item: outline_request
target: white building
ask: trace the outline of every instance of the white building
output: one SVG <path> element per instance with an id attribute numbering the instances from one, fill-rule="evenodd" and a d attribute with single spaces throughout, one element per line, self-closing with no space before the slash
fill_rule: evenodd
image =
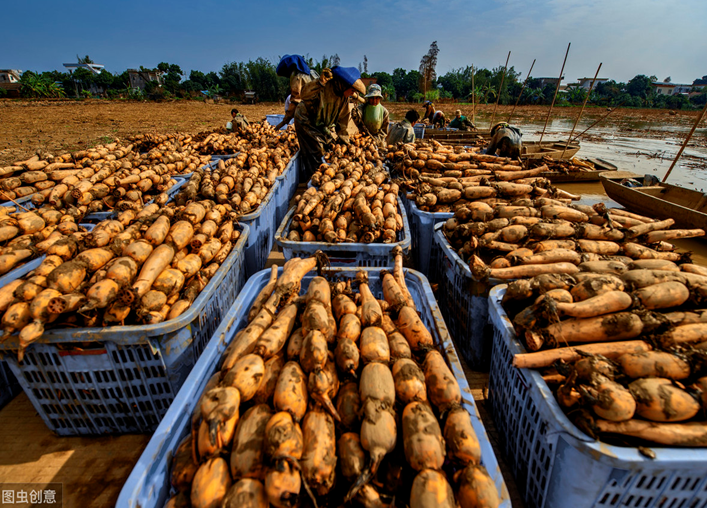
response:
<path id="1" fill-rule="evenodd" d="M 21 70 L 11 69 L 6 69 L 4 70 L 0 70 L 0 88 L 1 88 L 7 91 L 7 95 L 11 97 L 19 97 L 20 80 L 22 72 Z"/>
<path id="2" fill-rule="evenodd" d="M 656 93 L 660 95 L 669 95 L 688 94 L 692 90 L 693 86 L 692 84 L 680 84 L 668 82 L 654 82 L 650 84 L 656 89 Z"/>
<path id="3" fill-rule="evenodd" d="M 104 65 L 92 63 L 64 63 L 63 65 L 69 72 L 72 76 L 74 71 L 80 68 L 86 69 L 95 74 L 100 74 L 104 69 Z M 105 87 L 94 84 L 96 83 L 91 83 L 88 87 L 88 91 L 92 94 L 101 94 L 105 92 Z M 82 84 L 82 89 L 84 89 L 84 84 Z M 78 96 L 78 87 L 76 90 Z"/>
<path id="4" fill-rule="evenodd" d="M 595 78 L 589 78 L 586 77 L 577 79 L 577 86 L 584 89 L 588 91 L 590 89 L 592 82 Z M 594 83 L 594 90 L 599 84 L 608 82 L 610 80 L 607 78 L 597 78 Z"/>

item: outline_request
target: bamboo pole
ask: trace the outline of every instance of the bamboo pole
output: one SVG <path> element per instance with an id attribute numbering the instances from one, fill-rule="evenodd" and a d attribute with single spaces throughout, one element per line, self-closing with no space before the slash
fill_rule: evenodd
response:
<path id="1" fill-rule="evenodd" d="M 621 101 L 618 105 L 613 108 L 610 108 L 608 112 L 602 117 L 596 121 L 581 133 L 576 136 L 575 137 L 572 141 L 576 141 L 578 139 L 595 126 L 601 122 L 605 119 L 614 111 L 620 108 L 624 101 Z"/>
<path id="2" fill-rule="evenodd" d="M 527 76 L 522 86 L 520 93 L 516 102 L 510 114 L 507 122 L 510 124 L 511 122 L 512 117 L 522 96 L 522 94 L 525 88 L 531 74 L 533 68 L 536 61 L 536 59 L 534 59 Z"/>
<path id="3" fill-rule="evenodd" d="M 6 198 L 20 208 L 21 208 L 27 212 L 31 211 L 30 210 L 21 205 L 16 201 L 8 196 L 4 191 L 0 191 Z"/>
<path id="4" fill-rule="evenodd" d="M 509 51 L 507 58 L 498 92 L 497 96 L 497 100 L 494 109 L 490 126 L 493 127 L 495 119 L 497 109 L 500 99 L 502 88 L 507 70 L 507 66 L 511 55 L 511 51 Z"/>
<path id="5" fill-rule="evenodd" d="M 599 73 L 603 63 L 600 63 L 597 70 L 595 75 L 591 83 L 590 88 L 585 99 L 581 110 L 574 124 L 571 132 L 569 136 L 566 144 L 562 152 L 560 159 L 562 159 L 570 143 L 571 138 L 583 114 L 584 109 L 593 89 L 594 85 Z"/>
<path id="6" fill-rule="evenodd" d="M 559 77 L 554 95 L 543 130 L 540 138 L 539 143 L 541 143 L 544 136 L 549 119 L 559 90 L 567 58 L 570 48 L 571 43 L 568 43 L 568 46 Z"/>
<path id="7" fill-rule="evenodd" d="M 707 102 L 702 111 L 696 120 L 691 130 L 688 134 L 684 142 L 672 163 L 668 171 L 662 181 L 664 183 L 667 179 L 687 145 L 693 134 L 696 129 L 701 122 L 704 116 L 707 111 Z"/>
<path id="8" fill-rule="evenodd" d="M 475 124 L 475 96 L 474 75 L 474 67 L 472 64 L 472 124 L 476 125 Z"/>

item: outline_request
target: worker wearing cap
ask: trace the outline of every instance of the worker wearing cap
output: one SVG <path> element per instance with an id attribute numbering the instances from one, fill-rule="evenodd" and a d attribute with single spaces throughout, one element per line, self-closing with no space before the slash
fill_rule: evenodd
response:
<path id="1" fill-rule="evenodd" d="M 420 114 L 415 110 L 411 109 L 406 114 L 404 119 L 400 122 L 394 124 L 390 129 L 386 142 L 389 145 L 395 145 L 400 142 L 405 143 L 414 143 L 415 139 L 414 124 L 419 120 Z"/>
<path id="2" fill-rule="evenodd" d="M 461 114 L 461 110 L 455 110 L 455 118 L 451 120 L 448 126 L 451 128 L 454 128 L 465 131 L 472 130 L 476 130 L 476 128 L 472 122 L 465 116 Z"/>
<path id="3" fill-rule="evenodd" d="M 434 105 L 431 101 L 426 101 L 422 104 L 425 108 L 425 112 L 423 116 L 421 121 L 428 120 L 431 125 L 441 128 L 445 126 L 446 122 L 445 116 L 442 111 L 436 111 Z"/>
<path id="4" fill-rule="evenodd" d="M 522 152 L 522 133 L 519 128 L 512 126 L 505 122 L 500 122 L 491 128 L 491 140 L 486 150 L 487 154 L 493 155 L 497 154 L 502 157 L 509 157 L 514 159 L 519 158 Z"/>
<path id="5" fill-rule="evenodd" d="M 282 121 L 276 127 L 276 131 L 288 124 L 294 117 L 296 107 L 301 100 L 301 92 L 303 87 L 308 83 L 317 79 L 319 76 L 316 71 L 311 70 L 302 56 L 298 55 L 285 55 L 282 58 L 276 70 L 278 76 L 289 78 L 290 94 L 285 106 L 285 115 Z"/>
<path id="6" fill-rule="evenodd" d="M 321 163 L 325 146 L 335 142 L 346 144 L 350 143 L 349 134 L 347 129 L 350 118 L 349 100 L 355 93 L 364 94 L 366 89 L 361 80 L 359 71 L 353 67 L 343 67 L 337 66 L 332 69 L 324 69 L 319 79 L 306 84 L 301 93 L 301 100 L 295 111 L 295 125 L 300 147 L 300 155 L 302 162 L 305 176 L 310 177 Z M 336 139 L 332 131 L 336 131 Z"/>
<path id="7" fill-rule="evenodd" d="M 376 141 L 379 146 L 385 146 L 385 141 L 388 134 L 389 126 L 389 111 L 380 103 L 383 97 L 381 87 L 376 84 L 371 84 L 365 97 L 366 103 L 358 107 L 358 114 L 356 118 L 360 130 L 365 133 L 369 133 Z"/>

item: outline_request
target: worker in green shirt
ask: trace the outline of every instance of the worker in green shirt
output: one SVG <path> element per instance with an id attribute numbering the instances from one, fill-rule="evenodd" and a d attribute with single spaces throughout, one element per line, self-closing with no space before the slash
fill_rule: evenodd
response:
<path id="1" fill-rule="evenodd" d="M 465 116 L 461 114 L 461 110 L 455 110 L 455 118 L 449 123 L 448 127 L 453 128 L 464 131 L 476 130 L 475 125 Z"/>
<path id="2" fill-rule="evenodd" d="M 382 91 L 380 86 L 376 84 L 371 84 L 365 96 L 366 103 L 358 107 L 358 113 L 354 116 L 359 128 L 362 132 L 370 134 L 375 140 L 377 145 L 381 146 L 385 146 L 385 140 L 388 135 L 389 125 L 389 111 L 381 104 L 382 96 Z"/>

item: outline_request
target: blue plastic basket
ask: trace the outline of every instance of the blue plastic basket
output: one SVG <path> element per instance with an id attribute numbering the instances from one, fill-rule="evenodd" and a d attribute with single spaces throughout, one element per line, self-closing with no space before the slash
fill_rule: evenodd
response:
<path id="1" fill-rule="evenodd" d="M 394 263 L 393 249 L 397 246 L 402 247 L 404 256 L 409 253 L 411 244 L 410 229 L 402 202 L 398 197 L 398 204 L 403 220 L 403 230 L 398 233 L 398 241 L 394 243 L 342 243 L 332 244 L 324 242 L 299 242 L 287 240 L 290 225 L 295 210 L 294 206 L 289 212 L 280 225 L 275 236 L 276 243 L 281 247 L 286 260 L 296 257 L 311 257 L 318 249 L 328 255 L 331 266 L 392 267 Z"/>
<path id="2" fill-rule="evenodd" d="M 269 114 L 271 115 L 266 115 L 266 120 L 270 125 L 275 126 L 276 126 L 284 119 L 285 115 L 283 114 Z M 288 125 L 290 125 L 293 123 L 294 119 L 292 119 L 288 124 L 280 128 L 280 130 L 286 130 Z"/>
<path id="3" fill-rule="evenodd" d="M 231 308 L 202 356 L 177 396 L 169 411 L 151 439 L 124 486 L 116 506 L 120 508 L 162 508 L 170 495 L 170 461 L 180 442 L 189 431 L 191 414 L 208 380 L 217 369 L 222 355 L 238 331 L 246 326 L 248 311 L 261 289 L 267 284 L 270 274 L 268 269 L 257 274 L 249 280 L 238 299 Z M 501 508 L 510 508 L 511 504 L 505 484 L 488 437 L 481 421 L 462 368 L 446 329 L 445 324 L 426 278 L 418 272 L 406 269 L 406 282 L 423 321 L 433 336 L 439 350 L 445 357 L 460 386 L 464 406 L 471 416 L 472 425 L 480 443 L 482 462 L 491 476 L 503 500 Z M 378 298 L 382 298 L 380 269 L 367 268 L 371 290 Z M 330 280 L 355 277 L 356 271 L 343 268 L 332 268 L 325 276 Z M 309 274 L 302 282 L 301 295 L 305 292 L 314 274 Z"/>
<path id="4" fill-rule="evenodd" d="M 651 447 L 657 458 L 650 459 L 639 453 L 637 448 L 613 446 L 591 438 L 579 430 L 561 410 L 552 392 L 538 371 L 512 367 L 513 355 L 527 352 L 516 338 L 513 327 L 501 305 L 506 286 L 501 284 L 491 291 L 489 299 L 489 318 L 493 325 L 493 347 L 489 386 L 489 400 L 501 442 L 519 489 L 528 506 L 543 508 L 635 507 L 640 508 L 707 507 L 707 449 Z"/>
<path id="5" fill-rule="evenodd" d="M 276 195 L 277 211 L 276 224 L 280 224 L 286 215 L 289 207 L 289 203 L 296 193 L 300 178 L 300 163 L 299 152 L 297 152 L 290 160 L 283 172 L 277 179 L 280 183 L 277 196 Z"/>
<path id="6" fill-rule="evenodd" d="M 60 435 L 91 435 L 153 431 L 167 411 L 172 401 L 244 284 L 244 250 L 249 238 L 249 228 L 243 227 L 241 236 L 226 260 L 189 309 L 176 319 L 153 325 L 53 330 L 49 330 L 35 343 L 28 347 L 22 364 L 17 361 L 17 335 L 0 345 L 8 364 L 36 410 L 50 429 Z"/>
<path id="7" fill-rule="evenodd" d="M 246 274 L 248 278 L 264 268 L 267 259 L 272 249 L 275 232 L 277 211 L 277 201 L 276 196 L 279 191 L 280 181 L 276 179 L 276 181 L 258 208 L 252 213 L 239 217 L 239 223 L 248 225 L 251 232 L 245 252 L 246 268 Z"/>
<path id="8" fill-rule="evenodd" d="M 416 123 L 413 127 L 414 132 L 416 139 L 424 139 L 425 125 L 421 123 Z"/>
<path id="9" fill-rule="evenodd" d="M 32 195 L 29 195 L 15 200 L 15 202 L 11 201 L 8 201 L 0 203 L 0 206 L 7 207 L 17 207 L 17 203 L 28 210 L 32 210 L 36 208 L 33 202 L 31 201 Z M 21 211 L 21 210 L 18 206 L 18 210 Z"/>
<path id="10" fill-rule="evenodd" d="M 431 257 L 434 234 L 434 226 L 453 217 L 454 213 L 434 213 L 421 211 L 414 202 L 405 198 L 404 203 L 408 212 L 408 219 L 410 223 L 412 240 L 413 261 L 417 270 L 421 271 L 424 274 L 433 282 L 437 282 L 430 270 L 433 265 L 430 261 Z"/>
<path id="11" fill-rule="evenodd" d="M 0 360 L 0 409 L 1 409 L 17 396 L 22 390 L 22 388 L 15 377 L 10 368 L 5 362 Z"/>
<path id="12" fill-rule="evenodd" d="M 115 211 L 103 211 L 101 212 L 95 212 L 87 215 L 82 218 L 82 222 L 98 223 L 104 220 L 114 219 L 118 216 L 119 212 Z M 167 203 L 172 201 L 180 189 L 189 179 L 181 175 L 171 177 L 177 182 L 167 190 L 168 198 Z M 154 197 L 143 204 L 146 206 L 154 202 Z M 192 176 L 189 173 L 189 178 Z"/>
<path id="13" fill-rule="evenodd" d="M 218 163 L 218 160 L 225 160 L 236 157 L 240 152 L 235 152 L 237 153 L 229 154 L 225 154 L 211 155 L 212 159 L 212 163 L 214 162 Z"/>
<path id="14" fill-rule="evenodd" d="M 466 361 L 475 370 L 488 371 L 491 352 L 491 328 L 488 322 L 488 299 L 489 291 L 502 281 L 495 279 L 483 282 L 474 279 L 468 265 L 456 253 L 443 233 L 443 224 L 437 224 L 434 228 L 434 239 L 431 258 L 435 280 L 439 282 L 438 294 L 442 311 L 449 328 L 450 332 Z"/>

